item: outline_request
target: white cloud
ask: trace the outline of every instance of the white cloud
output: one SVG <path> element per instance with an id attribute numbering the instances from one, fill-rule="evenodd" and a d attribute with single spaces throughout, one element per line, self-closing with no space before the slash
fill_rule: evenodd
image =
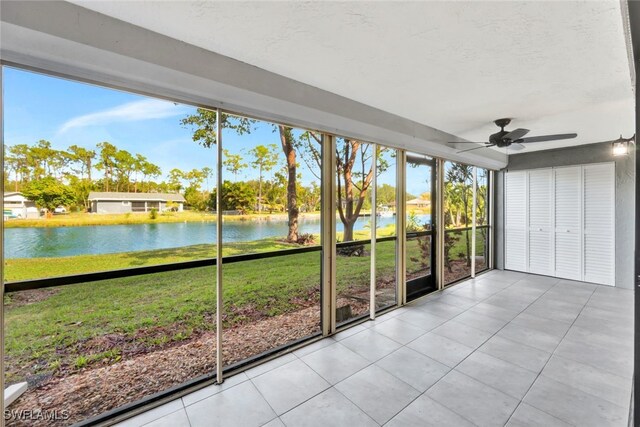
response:
<path id="1" fill-rule="evenodd" d="M 171 117 L 188 113 L 189 107 L 179 105 L 166 101 L 151 99 L 144 100 L 127 103 L 106 110 L 75 117 L 67 121 L 59 128 L 58 133 L 63 133 L 71 129 L 83 127 L 125 122 L 130 122 Z"/>

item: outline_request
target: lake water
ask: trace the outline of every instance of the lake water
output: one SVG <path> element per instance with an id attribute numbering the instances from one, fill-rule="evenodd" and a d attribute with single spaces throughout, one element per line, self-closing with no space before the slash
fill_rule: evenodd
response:
<path id="1" fill-rule="evenodd" d="M 216 231 L 215 222 L 201 223 L 189 223 L 166 223 L 99 226 L 16 228 L 5 229 L 5 258 L 23 258 L 56 257 L 90 254 L 99 254 L 146 250 L 162 249 L 216 242 Z M 287 221 L 230 221 L 223 224 L 223 242 L 250 241 L 276 237 L 286 237 L 288 229 Z M 299 219 L 299 233 L 320 233 L 320 219 Z M 370 217 L 360 217 L 355 225 L 355 230 L 362 230 L 370 225 Z M 395 217 L 379 217 L 377 223 L 380 228 L 395 222 Z M 337 232 L 343 231 L 342 223 L 337 219 Z M 420 221 L 428 221 L 430 215 L 422 215 Z"/>

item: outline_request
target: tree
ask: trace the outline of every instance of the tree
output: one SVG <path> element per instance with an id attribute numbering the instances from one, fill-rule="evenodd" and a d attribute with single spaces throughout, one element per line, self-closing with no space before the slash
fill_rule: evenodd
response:
<path id="1" fill-rule="evenodd" d="M 195 129 L 192 136 L 193 141 L 198 143 L 206 148 L 210 148 L 217 143 L 216 127 L 217 125 L 217 116 L 216 111 L 198 108 L 196 114 L 190 115 L 180 121 L 183 126 Z M 239 135 L 251 132 L 251 125 L 256 121 L 243 117 L 229 115 L 221 112 L 221 128 L 234 130 Z"/>
<path id="2" fill-rule="evenodd" d="M 86 177 L 90 182 L 92 179 L 92 173 L 93 161 L 96 156 L 95 150 L 91 150 L 75 145 L 71 145 L 68 149 L 70 160 L 72 165 L 70 170 L 80 175 L 81 179 Z"/>
<path id="3" fill-rule="evenodd" d="M 243 213 L 251 209 L 251 206 L 255 199 L 255 192 L 251 186 L 243 182 L 236 182 L 224 181 L 221 193 L 221 210 L 236 210 Z M 212 208 L 217 210 L 216 199 L 217 188 L 210 195 L 211 204 Z"/>
<path id="4" fill-rule="evenodd" d="M 263 172 L 270 172 L 277 163 L 277 154 L 275 151 L 278 147 L 274 144 L 270 144 L 267 146 L 259 145 L 250 150 L 249 153 L 255 158 L 251 164 L 251 165 L 258 168 L 259 174 L 258 206 L 258 212 L 262 211 L 262 192 Z"/>
<path id="5" fill-rule="evenodd" d="M 135 169 L 136 160 L 127 150 L 118 150 L 114 157 L 115 163 L 114 167 L 116 172 L 116 191 L 124 190 L 126 185 L 126 191 L 129 192 L 131 183 L 131 176 Z"/>
<path id="6" fill-rule="evenodd" d="M 74 199 L 72 191 L 65 185 L 53 177 L 48 176 L 38 180 L 32 181 L 26 185 L 23 191 L 24 196 L 33 201 L 40 208 L 47 209 L 50 213 L 57 207 L 61 205 L 68 205 L 72 203 Z"/>
<path id="7" fill-rule="evenodd" d="M 171 191 L 175 192 L 179 192 L 183 186 L 182 181 L 184 178 L 184 172 L 177 168 L 175 168 L 170 171 L 168 176 L 169 180 L 168 185 Z"/>
<path id="8" fill-rule="evenodd" d="M 209 179 L 213 177 L 214 173 L 213 169 L 212 169 L 208 167 L 205 167 L 201 170 L 204 176 L 205 182 L 206 191 L 210 191 L 209 183 Z"/>
<path id="9" fill-rule="evenodd" d="M 447 206 L 450 210 L 457 203 L 459 205 L 457 210 L 459 214 L 462 209 L 462 216 L 464 219 L 464 226 L 468 227 L 468 219 L 470 215 L 470 206 L 472 194 L 471 184 L 473 171 L 473 166 L 452 162 L 446 173 L 446 180 L 449 182 L 445 184 L 445 200 L 449 199 Z M 466 244 L 466 256 L 467 266 L 470 266 L 471 258 L 471 246 L 467 235 Z"/>
<path id="10" fill-rule="evenodd" d="M 338 212 L 344 227 L 343 241 L 353 241 L 353 230 L 364 202 L 373 177 L 373 151 L 372 146 L 353 139 L 338 138 L 336 148 L 336 168 L 337 178 Z"/>
<path id="11" fill-rule="evenodd" d="M 281 125 L 277 125 L 280 137 L 281 146 L 286 159 L 287 181 L 287 202 L 288 224 L 288 230 L 287 241 L 293 243 L 298 242 L 298 220 L 299 210 L 297 204 L 296 173 L 297 167 L 296 160 L 295 139 L 291 128 Z"/>
<path id="12" fill-rule="evenodd" d="M 51 147 L 51 142 L 44 140 L 39 140 L 37 144 L 30 148 L 30 161 L 33 173 L 33 179 L 40 179 L 46 176 L 51 176 L 51 168 L 50 163 L 54 156 L 54 151 Z"/>
<path id="13" fill-rule="evenodd" d="M 86 212 L 90 206 L 88 199 L 90 191 L 92 191 L 93 187 L 93 182 L 85 178 L 81 178 L 74 175 L 69 175 L 68 178 L 69 183 L 68 187 L 73 195 L 74 199 L 74 204 L 77 206 L 82 206 Z"/>
<path id="14" fill-rule="evenodd" d="M 108 142 L 105 141 L 98 144 L 97 143 L 97 147 L 100 148 L 99 158 L 99 162 L 96 166 L 96 169 L 103 171 L 104 175 L 104 191 L 109 192 L 110 183 L 113 178 L 114 174 L 114 170 L 116 162 L 115 158 L 117 151 L 118 151 L 116 147 Z"/>
<path id="15" fill-rule="evenodd" d="M 223 155 L 224 159 L 222 163 L 226 170 L 233 174 L 235 180 L 237 180 L 237 176 L 240 172 L 240 171 L 248 166 L 248 164 L 242 162 L 243 158 L 241 154 L 234 154 L 227 150 L 223 148 Z"/>
<path id="16" fill-rule="evenodd" d="M 299 212 L 297 204 L 296 183 L 296 147 L 297 143 L 291 128 L 281 125 L 274 125 L 274 129 L 279 132 L 281 146 L 286 159 L 287 177 L 287 199 L 288 229 L 287 242 L 298 242 L 298 216 Z M 216 126 L 218 118 L 215 111 L 198 108 L 197 113 L 180 120 L 183 125 L 195 128 L 192 139 L 205 147 L 210 147 L 217 143 Z M 220 119 L 222 128 L 234 130 L 239 135 L 250 132 L 254 120 L 246 118 L 221 114 Z"/>
<path id="17" fill-rule="evenodd" d="M 377 187 L 376 196 L 378 205 L 390 205 L 395 204 L 396 196 L 396 187 L 385 183 Z"/>
<path id="18" fill-rule="evenodd" d="M 8 169 L 14 172 L 15 191 L 18 191 L 18 184 L 28 182 L 30 176 L 29 163 L 29 155 L 30 147 L 26 144 L 18 144 L 13 146 L 9 147 L 9 153 L 5 160 Z"/>
<path id="19" fill-rule="evenodd" d="M 162 173 L 160 167 L 148 161 L 143 161 L 140 166 L 140 171 L 142 175 L 141 183 L 142 191 L 146 191 L 144 187 L 146 180 L 155 177 L 159 177 Z M 149 190 L 149 185 L 147 182 L 146 192 L 150 191 Z M 137 191 L 137 187 L 136 185 L 135 191 Z"/>

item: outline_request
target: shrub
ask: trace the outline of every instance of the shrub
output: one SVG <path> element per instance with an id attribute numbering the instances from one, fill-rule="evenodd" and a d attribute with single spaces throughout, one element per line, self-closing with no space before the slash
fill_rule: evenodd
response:
<path id="1" fill-rule="evenodd" d="M 301 245 L 310 245 L 315 243 L 315 238 L 313 234 L 309 233 L 303 233 L 305 234 L 300 234 L 298 237 L 297 243 Z"/>
<path id="2" fill-rule="evenodd" d="M 158 213 L 157 209 L 153 208 L 152 208 L 149 214 L 149 218 L 153 220 L 154 220 L 158 217 Z"/>

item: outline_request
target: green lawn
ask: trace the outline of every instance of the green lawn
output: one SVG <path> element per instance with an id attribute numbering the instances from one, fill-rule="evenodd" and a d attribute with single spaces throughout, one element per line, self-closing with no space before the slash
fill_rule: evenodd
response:
<path id="1" fill-rule="evenodd" d="M 7 381 L 12 382 L 32 375 L 55 372 L 66 373 L 98 361 L 116 362 L 131 355 L 132 349 L 141 348 L 147 351 L 188 339 L 203 332 L 214 330 L 215 308 L 215 266 L 63 286 L 44 290 L 12 293 L 5 296 L 5 341 L 7 368 Z M 321 251 L 279 257 L 224 264 L 224 323 L 226 327 L 242 324 L 312 306 L 320 306 Z M 215 245 L 196 245 L 184 248 L 73 257 L 7 260 L 5 269 L 8 281 L 73 274 L 214 257 Z M 361 256 L 339 256 L 337 264 L 337 295 L 368 294 L 370 272 L 370 246 L 365 244 L 365 254 Z M 393 283 L 395 273 L 395 241 L 377 243 L 376 268 L 379 281 Z M 225 245 L 224 255 L 291 249 L 298 246 L 270 240 Z M 417 241 L 411 239 L 408 243 L 408 270 L 415 271 L 422 269 Z M 463 237 L 450 252 L 455 256 L 464 252 L 465 242 Z M 356 233 L 356 237 L 365 238 L 368 232 Z M 25 295 L 36 295 L 27 301 Z M 483 250 L 479 238 L 478 251 Z M 383 236 L 386 230 L 378 230 Z"/>
<path id="2" fill-rule="evenodd" d="M 12 382 L 34 374 L 73 370 L 98 361 L 118 361 L 134 348 L 154 349 L 214 329 L 215 307 L 215 267 L 204 267 L 64 286 L 34 292 L 45 293 L 43 298 L 24 304 L 24 292 L 10 293 L 5 298 L 5 346 L 7 358 L 7 381 Z M 278 315 L 311 306 L 320 306 L 321 251 L 227 264 L 223 265 L 224 285 L 224 322 L 227 327 Z M 212 255 L 213 246 L 200 245 L 187 248 L 53 259 L 11 260 L 7 270 L 13 280 L 20 278 L 49 276 L 199 258 Z M 338 257 L 338 294 L 342 295 L 369 289 L 370 256 Z M 377 270 L 380 277 L 392 278 L 395 273 L 395 241 L 378 244 Z M 224 250 L 228 254 L 289 248 L 293 245 L 263 241 L 228 246 Z"/>

